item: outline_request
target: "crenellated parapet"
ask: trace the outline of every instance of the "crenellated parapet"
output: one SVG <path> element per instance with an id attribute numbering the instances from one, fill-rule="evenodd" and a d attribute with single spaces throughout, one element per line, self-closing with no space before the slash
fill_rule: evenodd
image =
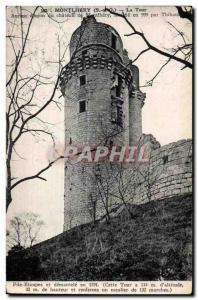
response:
<path id="1" fill-rule="evenodd" d="M 97 55 L 85 55 L 81 57 L 77 57 L 75 58 L 64 67 L 61 76 L 60 83 L 60 87 L 63 94 L 64 94 L 65 86 L 70 79 L 74 76 L 82 74 L 83 71 L 90 69 L 106 69 L 110 71 L 113 70 L 115 74 L 119 74 L 128 86 L 133 83 L 132 82 L 132 73 L 130 69 L 129 69 L 121 63 L 116 60 L 115 58 L 111 57 L 106 57 L 102 55 L 100 56 L 96 54 Z"/>

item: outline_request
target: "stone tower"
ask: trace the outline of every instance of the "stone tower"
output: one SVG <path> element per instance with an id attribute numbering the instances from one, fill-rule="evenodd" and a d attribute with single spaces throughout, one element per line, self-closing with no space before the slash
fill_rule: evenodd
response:
<path id="1" fill-rule="evenodd" d="M 82 20 L 81 26 L 76 29 L 73 34 L 70 43 L 70 62 L 65 66 L 63 71 L 60 85 L 62 93 L 65 99 L 65 117 L 66 143 L 74 146 L 91 145 L 97 145 L 111 142 L 118 145 L 133 145 L 137 143 L 142 134 L 142 124 L 141 111 L 144 101 L 145 96 L 139 89 L 139 71 L 137 67 L 131 64 L 118 32 L 112 27 L 106 24 L 97 22 L 94 16 L 89 16 Z M 88 200 L 91 190 L 94 190 L 92 183 L 85 174 L 83 165 L 73 166 L 66 163 L 65 168 L 65 193 L 64 230 L 79 224 L 89 222 L 90 218 L 88 210 Z"/>

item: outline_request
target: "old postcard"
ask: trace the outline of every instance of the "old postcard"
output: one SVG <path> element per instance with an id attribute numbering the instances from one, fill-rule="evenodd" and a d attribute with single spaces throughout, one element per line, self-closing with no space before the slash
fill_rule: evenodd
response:
<path id="1" fill-rule="evenodd" d="M 7 218 L 7 293 L 12 294 L 143 295 L 189 295 L 193 294 L 192 195 L 192 77 L 193 64 L 192 47 L 193 7 L 167 6 L 124 6 L 109 7 L 51 6 L 7 6 L 6 11 L 6 25 L 7 111 L 6 115 L 7 133 L 7 196 L 6 200 Z"/>

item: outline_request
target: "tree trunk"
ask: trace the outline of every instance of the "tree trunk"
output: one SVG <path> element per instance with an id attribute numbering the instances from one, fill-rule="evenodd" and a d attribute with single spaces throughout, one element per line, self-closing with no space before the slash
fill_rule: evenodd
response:
<path id="1" fill-rule="evenodd" d="M 10 188 L 11 187 L 7 186 L 6 191 L 6 213 L 8 209 L 8 208 L 12 201 L 12 197 L 11 193 Z"/>
<path id="2" fill-rule="evenodd" d="M 6 213 L 7 211 L 9 206 L 12 201 L 11 188 L 11 167 L 10 162 L 11 164 L 12 149 L 10 145 L 9 149 L 6 162 L 7 174 L 7 179 L 6 196 Z"/>

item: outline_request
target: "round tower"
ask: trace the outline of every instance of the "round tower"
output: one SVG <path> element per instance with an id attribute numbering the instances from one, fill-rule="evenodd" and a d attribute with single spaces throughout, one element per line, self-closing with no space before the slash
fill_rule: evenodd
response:
<path id="1" fill-rule="evenodd" d="M 139 70 L 137 66 L 130 64 L 129 67 L 132 72 L 133 76 L 133 81 L 130 93 L 129 94 L 129 143 L 131 146 L 138 145 L 139 142 L 142 135 L 142 108 L 144 104 L 145 97 L 145 93 L 142 93 L 139 88 Z"/>
<path id="2" fill-rule="evenodd" d="M 61 79 L 60 86 L 65 99 L 65 115 L 66 145 L 79 146 L 87 145 L 92 146 L 102 145 L 106 146 L 110 144 L 123 145 L 128 145 L 131 137 L 129 124 L 134 123 L 129 120 L 133 113 L 129 114 L 129 95 L 133 89 L 132 85 L 133 79 L 133 70 L 125 64 L 128 60 L 126 52 L 123 48 L 122 40 L 116 30 L 112 27 L 106 24 L 97 22 L 94 16 L 88 16 L 74 32 L 71 38 L 70 45 L 70 61 L 64 68 Z M 89 201 L 90 196 L 93 199 L 94 184 L 87 174 L 87 170 L 93 168 L 80 165 L 72 166 L 66 163 L 65 168 L 65 211 L 64 230 L 79 224 L 90 222 Z"/>
<path id="3" fill-rule="evenodd" d="M 132 80 L 132 75 L 130 70 L 123 65 L 123 47 L 121 39 L 119 35 L 114 28 L 106 24 L 97 22 L 94 16 L 89 16 L 83 20 L 80 27 L 75 30 L 71 38 L 70 45 L 70 62 L 65 68 L 62 74 L 61 89 L 65 99 L 66 112 L 65 113 L 65 122 L 66 128 L 70 134 L 69 138 L 73 144 L 87 143 L 96 144 L 100 143 L 117 128 L 118 133 L 121 132 L 116 137 L 118 144 L 128 144 L 129 140 L 128 115 L 128 86 Z"/>

